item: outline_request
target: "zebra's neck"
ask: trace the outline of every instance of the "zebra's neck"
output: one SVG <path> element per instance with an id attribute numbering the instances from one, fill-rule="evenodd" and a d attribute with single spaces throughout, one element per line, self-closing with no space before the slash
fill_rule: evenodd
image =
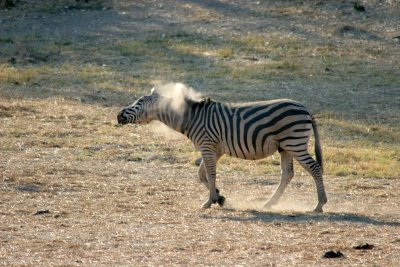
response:
<path id="1" fill-rule="evenodd" d="M 164 103 L 159 105 L 155 112 L 155 119 L 165 124 L 172 129 L 181 133 L 187 136 L 187 125 L 189 120 L 190 112 L 190 106 L 185 104 L 179 107 L 175 107 L 172 103 Z"/>
<path id="2" fill-rule="evenodd" d="M 177 107 L 172 101 L 166 103 L 163 101 L 159 103 L 158 107 L 155 111 L 154 115 L 154 119 L 158 120 L 162 122 L 171 128 L 183 134 L 193 141 L 196 141 L 196 136 L 201 136 L 200 132 L 205 130 L 204 122 L 204 118 L 206 117 L 210 107 L 216 104 L 209 99 L 204 99 L 200 101 L 195 101 L 188 99 L 184 99 L 186 100 Z"/>

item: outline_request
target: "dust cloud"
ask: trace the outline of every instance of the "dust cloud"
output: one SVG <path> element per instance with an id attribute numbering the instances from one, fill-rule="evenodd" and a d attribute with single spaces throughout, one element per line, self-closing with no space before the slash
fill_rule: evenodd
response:
<path id="1" fill-rule="evenodd" d="M 172 129 L 163 123 L 157 120 L 153 120 L 149 125 L 148 123 L 148 128 L 153 132 L 154 136 L 161 137 L 171 141 L 175 141 L 183 138 L 183 135 L 180 133 Z"/>
<path id="2" fill-rule="evenodd" d="M 155 92 L 156 92 L 165 98 L 165 104 L 169 103 L 174 110 L 179 113 L 183 111 L 184 104 L 186 99 L 197 100 L 201 100 L 201 93 L 197 92 L 192 88 L 185 85 L 181 83 L 168 83 L 164 84 L 157 84 L 154 88 Z"/>
<path id="3" fill-rule="evenodd" d="M 312 211 L 314 207 L 314 204 L 306 200 L 301 200 L 294 198 L 289 197 L 291 196 L 282 197 L 279 202 L 270 209 L 266 211 L 263 207 L 266 202 L 269 198 L 258 198 L 254 199 L 254 197 L 247 196 L 241 195 L 235 195 L 227 197 L 227 207 L 232 209 L 245 211 L 252 210 L 262 211 L 269 212 L 303 212 Z"/>

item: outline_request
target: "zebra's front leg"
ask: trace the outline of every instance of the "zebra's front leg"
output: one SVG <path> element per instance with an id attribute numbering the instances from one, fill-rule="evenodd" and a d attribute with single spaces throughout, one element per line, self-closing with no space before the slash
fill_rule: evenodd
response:
<path id="1" fill-rule="evenodd" d="M 207 175 L 204 162 L 202 161 L 199 168 L 198 173 L 199 178 L 200 182 L 201 182 L 205 185 L 208 190 L 209 188 L 209 183 L 208 185 Z M 219 194 L 219 190 L 220 189 L 216 188 L 216 191 L 218 195 L 218 203 L 221 207 L 224 205 L 225 201 L 225 197 Z"/>
<path id="2" fill-rule="evenodd" d="M 210 208 L 212 204 L 218 203 L 221 206 L 223 206 L 225 202 L 225 197 L 219 195 L 219 190 L 217 189 L 215 184 L 216 180 L 216 165 L 218 160 L 220 156 L 213 152 L 207 151 L 202 153 L 203 155 L 203 160 L 200 166 L 199 171 L 199 178 L 205 185 L 209 191 L 209 199 L 203 203 L 202 208 Z"/>

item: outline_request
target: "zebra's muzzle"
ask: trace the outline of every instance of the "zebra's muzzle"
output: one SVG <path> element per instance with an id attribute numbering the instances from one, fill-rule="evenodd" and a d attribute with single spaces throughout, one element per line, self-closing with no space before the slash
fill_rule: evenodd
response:
<path id="1" fill-rule="evenodd" d="M 117 118 L 118 124 L 119 124 L 123 125 L 128 123 L 128 119 L 123 115 L 118 115 Z"/>

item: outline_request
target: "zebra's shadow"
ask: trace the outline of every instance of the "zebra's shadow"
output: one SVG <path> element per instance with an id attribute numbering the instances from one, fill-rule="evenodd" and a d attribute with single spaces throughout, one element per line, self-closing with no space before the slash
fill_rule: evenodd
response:
<path id="1" fill-rule="evenodd" d="M 230 220 L 242 222 L 259 222 L 272 223 L 276 222 L 291 223 L 323 222 L 342 222 L 366 224 L 370 225 L 381 226 L 387 226 L 400 227 L 400 221 L 382 219 L 380 218 L 350 213 L 337 213 L 331 212 L 325 213 L 303 212 L 267 212 L 252 210 L 245 210 L 240 212 L 241 214 L 247 216 L 234 215 L 230 214 L 230 215 L 223 216 L 223 220 Z M 228 208 L 224 208 L 225 210 L 230 211 L 237 213 L 238 210 Z M 212 216 L 215 220 L 215 217 L 211 215 L 207 215 L 211 218 Z"/>

